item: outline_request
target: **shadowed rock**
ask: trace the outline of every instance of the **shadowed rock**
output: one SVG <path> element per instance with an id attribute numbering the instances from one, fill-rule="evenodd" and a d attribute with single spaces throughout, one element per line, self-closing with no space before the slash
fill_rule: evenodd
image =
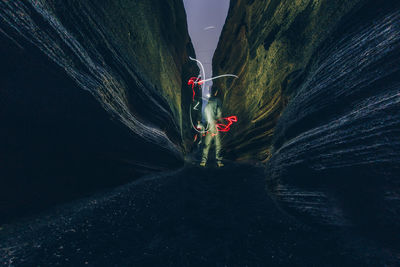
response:
<path id="1" fill-rule="evenodd" d="M 27 209 L 108 185 L 117 184 L 149 172 L 176 168 L 183 163 L 183 151 L 189 147 L 184 141 L 190 132 L 187 119 L 183 117 L 182 109 L 189 109 L 184 99 L 190 99 L 190 91 L 181 89 L 191 67 L 188 57 L 193 52 L 187 32 L 183 4 L 179 1 L 73 1 L 44 0 L 40 1 L 0 1 L 0 50 L 3 56 L 1 61 L 0 120 L 3 129 L 0 133 L 1 160 L 0 173 L 0 212 L 10 215 L 12 210 Z"/>
<path id="2" fill-rule="evenodd" d="M 375 266 L 381 264 L 392 264 L 396 259 L 385 251 L 377 249 L 374 244 L 345 231 L 325 230 L 309 227 L 281 211 L 265 192 L 263 168 L 227 163 L 228 169 L 202 169 L 190 166 L 175 172 L 149 176 L 106 193 L 71 203 L 19 224 L 5 225 L 0 234 L 0 262 L 10 263 L 14 266 L 49 265 L 80 265 L 189 266 L 289 266 L 293 265 L 310 266 Z"/>
<path id="3" fill-rule="evenodd" d="M 398 233 L 400 222 L 400 190 L 399 185 L 400 169 L 400 142 L 398 138 L 400 126 L 400 68 L 398 62 L 400 47 L 400 9 L 398 1 L 388 1 L 379 4 L 374 1 L 347 1 L 343 2 L 327 1 L 232 1 L 226 24 L 214 60 L 214 73 L 235 73 L 241 77 L 234 81 L 216 81 L 221 88 L 225 89 L 224 108 L 226 113 L 238 115 L 238 129 L 225 137 L 224 144 L 228 156 L 235 159 L 257 159 L 268 162 L 266 172 L 269 190 L 279 203 L 298 216 L 319 223 L 331 225 L 356 225 L 376 236 L 392 239 L 394 230 Z"/>

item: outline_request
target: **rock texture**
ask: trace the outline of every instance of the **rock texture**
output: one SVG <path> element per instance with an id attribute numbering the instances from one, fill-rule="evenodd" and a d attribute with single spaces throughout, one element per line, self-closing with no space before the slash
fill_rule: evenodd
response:
<path id="1" fill-rule="evenodd" d="M 387 1 L 379 4 L 375 1 L 232 1 L 226 24 L 214 60 L 215 75 L 226 73 L 239 74 L 239 79 L 233 81 L 219 81 L 217 85 L 224 90 L 224 109 L 226 113 L 236 113 L 239 119 L 237 130 L 224 137 L 226 155 L 235 159 L 256 159 L 268 161 L 266 171 L 269 190 L 281 204 L 294 214 L 303 215 L 314 222 L 332 225 L 359 225 L 373 234 L 392 233 L 399 230 L 400 222 L 400 138 L 400 64 L 400 9 L 398 1 Z"/>
<path id="2" fill-rule="evenodd" d="M 175 168 L 183 164 L 183 151 L 189 148 L 185 139 L 190 132 L 181 109 L 188 109 L 191 92 L 182 87 L 189 74 L 188 68 L 195 68 L 189 61 L 188 56 L 194 53 L 187 33 L 185 11 L 180 0 L 123 1 L 32 0 L 28 1 L 0 1 L 0 51 L 2 55 L 0 66 L 0 122 L 1 126 L 0 137 L 0 213 L 3 220 L 3 211 L 12 216 L 12 211 L 21 212 L 106 185 L 121 183 L 147 172 Z"/>

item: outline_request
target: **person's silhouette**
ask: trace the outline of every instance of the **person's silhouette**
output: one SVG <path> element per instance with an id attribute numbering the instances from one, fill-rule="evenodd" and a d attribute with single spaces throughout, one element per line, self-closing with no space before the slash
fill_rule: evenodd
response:
<path id="1" fill-rule="evenodd" d="M 221 118 L 222 114 L 221 109 L 221 101 L 218 97 L 218 89 L 212 88 L 212 95 L 209 99 L 204 111 L 205 118 L 207 122 L 208 126 L 206 127 L 208 131 L 204 141 L 204 145 L 201 163 L 200 162 L 200 166 L 205 167 L 207 163 L 209 151 L 212 144 L 214 143 L 215 147 L 217 166 L 220 167 L 225 166 L 222 162 L 221 148 L 221 144 L 220 135 L 217 128 L 217 121 Z"/>

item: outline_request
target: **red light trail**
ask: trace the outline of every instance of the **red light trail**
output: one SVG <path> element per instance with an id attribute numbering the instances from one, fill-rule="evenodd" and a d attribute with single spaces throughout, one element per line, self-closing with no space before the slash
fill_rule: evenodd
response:
<path id="1" fill-rule="evenodd" d="M 238 76 L 231 74 L 227 74 L 221 75 L 207 79 L 200 79 L 200 77 L 204 77 L 205 74 L 203 65 L 199 60 L 189 57 L 190 59 L 199 63 L 201 72 L 203 72 L 197 77 L 191 77 L 188 81 L 188 85 L 191 85 L 192 89 L 192 100 L 194 103 L 195 94 L 196 96 L 195 90 L 195 86 L 197 85 L 201 85 L 206 82 L 216 79 L 224 77 L 233 77 L 238 78 Z M 233 123 L 238 121 L 236 116 L 231 116 L 219 119 L 219 121 L 223 121 L 223 120 L 227 121 L 227 124 L 221 123 L 217 123 L 215 127 L 218 132 L 227 132 L 231 129 L 230 128 Z M 191 115 L 192 105 L 190 108 L 190 117 L 191 123 L 193 127 L 198 133 L 207 134 L 209 133 L 208 126 L 209 128 L 208 124 L 205 131 L 203 131 L 194 126 Z M 197 138 L 197 133 L 194 139 L 195 142 Z M 216 134 L 214 133 L 211 135 L 213 136 Z M 196 110 L 197 104 L 194 109 Z"/>
<path id="2" fill-rule="evenodd" d="M 217 131 L 222 132 L 228 132 L 230 130 L 230 126 L 234 123 L 232 122 L 237 122 L 237 116 L 229 116 L 231 117 L 221 118 L 221 120 L 225 120 L 229 122 L 227 124 L 217 123 L 216 125 Z"/>
<path id="3" fill-rule="evenodd" d="M 192 99 L 193 102 L 194 100 L 195 95 L 195 91 L 194 88 L 196 84 L 200 85 L 204 82 L 198 77 L 191 77 L 188 82 L 188 85 L 191 85 L 192 87 L 193 94 Z"/>

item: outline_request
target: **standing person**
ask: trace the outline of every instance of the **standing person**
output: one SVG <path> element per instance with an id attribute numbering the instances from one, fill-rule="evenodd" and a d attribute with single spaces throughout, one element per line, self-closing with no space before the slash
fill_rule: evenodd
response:
<path id="1" fill-rule="evenodd" d="M 222 114 L 221 109 L 221 100 L 217 97 L 218 93 L 218 89 L 212 88 L 212 95 L 209 99 L 204 111 L 205 118 L 207 122 L 208 126 L 207 125 L 208 130 L 207 134 L 205 138 L 202 158 L 200 166 L 205 167 L 207 162 L 209 151 L 213 142 L 215 144 L 216 160 L 218 167 L 223 167 L 221 152 L 221 144 L 220 135 L 217 129 L 217 121 L 221 118 Z"/>

